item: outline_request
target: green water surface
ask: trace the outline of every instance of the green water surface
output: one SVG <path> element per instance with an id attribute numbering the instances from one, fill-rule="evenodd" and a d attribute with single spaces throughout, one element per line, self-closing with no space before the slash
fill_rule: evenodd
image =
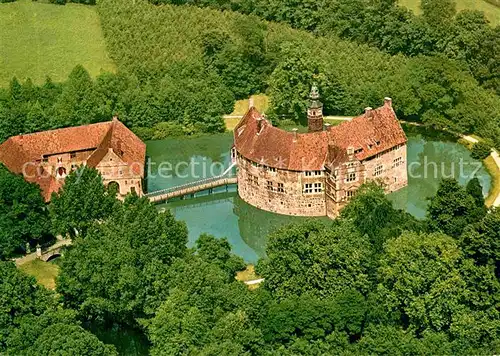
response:
<path id="1" fill-rule="evenodd" d="M 223 187 L 217 189 L 216 194 L 200 193 L 195 197 L 170 202 L 157 207 L 171 209 L 177 218 L 186 222 L 189 230 L 189 243 L 191 247 L 201 233 L 209 233 L 217 237 L 227 237 L 233 248 L 233 252 L 242 257 L 248 262 L 254 263 L 260 258 L 265 256 L 266 236 L 274 229 L 284 224 L 305 220 L 305 218 L 293 217 L 270 213 L 251 206 L 240 199 L 237 194 L 236 187 L 232 186 L 227 189 Z M 413 130 L 408 132 L 408 150 L 409 186 L 388 196 L 395 207 L 406 210 L 418 218 L 424 218 L 429 197 L 435 195 L 440 180 L 444 177 L 455 177 L 462 185 L 466 183 L 478 166 L 476 175 L 480 180 L 485 196 L 491 187 L 491 178 L 481 163 L 471 158 L 470 153 L 467 149 L 450 138 L 443 135 L 429 137 Z M 230 165 L 229 151 L 232 144 L 232 133 L 193 138 L 178 138 L 147 142 L 147 153 L 153 163 L 148 180 L 148 192 L 176 186 L 201 179 L 210 175 L 210 164 L 215 163 L 212 174 L 220 174 L 223 168 Z M 179 168 L 159 177 L 157 167 L 161 162 L 168 162 L 170 166 Z"/>

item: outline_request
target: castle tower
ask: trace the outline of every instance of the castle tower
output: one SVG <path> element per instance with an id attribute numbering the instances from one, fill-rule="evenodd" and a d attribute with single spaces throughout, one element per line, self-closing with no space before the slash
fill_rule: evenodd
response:
<path id="1" fill-rule="evenodd" d="M 307 112 L 308 122 L 308 131 L 312 132 L 323 131 L 323 112 L 322 114 L 323 104 L 319 100 L 320 95 L 317 86 L 313 83 L 309 97 L 310 100 L 309 105 Z"/>

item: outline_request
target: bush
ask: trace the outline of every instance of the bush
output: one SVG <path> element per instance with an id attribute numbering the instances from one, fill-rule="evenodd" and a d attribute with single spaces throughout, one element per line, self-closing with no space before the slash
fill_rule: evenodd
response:
<path id="1" fill-rule="evenodd" d="M 472 149 L 471 156 L 476 159 L 484 159 L 490 155 L 491 151 L 491 149 L 489 145 L 483 142 L 479 142 L 473 145 Z"/>
<path id="2" fill-rule="evenodd" d="M 154 131 L 152 139 L 155 140 L 159 140 L 164 139 L 168 137 L 178 137 L 184 135 L 184 130 L 182 125 L 176 123 L 168 122 L 160 122 L 154 126 Z"/>
<path id="3" fill-rule="evenodd" d="M 154 129 L 152 128 L 140 127 L 133 127 L 131 130 L 143 141 L 148 141 L 153 139 L 154 131 Z"/>

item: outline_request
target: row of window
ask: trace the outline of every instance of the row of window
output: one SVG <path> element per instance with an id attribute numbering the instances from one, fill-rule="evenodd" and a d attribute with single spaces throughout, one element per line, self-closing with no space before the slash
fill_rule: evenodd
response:
<path id="1" fill-rule="evenodd" d="M 304 184 L 303 189 L 303 193 L 307 194 L 314 193 L 319 193 L 323 191 L 323 184 L 320 182 L 316 182 L 318 183 L 308 183 Z"/>
<path id="2" fill-rule="evenodd" d="M 271 191 L 272 192 L 285 193 L 284 184 L 282 183 L 277 183 L 277 187 L 275 189 L 274 184 L 272 181 L 267 181 L 267 190 Z"/>
<path id="3" fill-rule="evenodd" d="M 404 162 L 402 158 L 403 157 L 399 157 L 395 159 L 394 158 L 391 169 L 392 168 L 395 168 L 400 166 L 405 163 Z M 380 164 L 376 166 L 374 172 L 374 176 L 378 176 L 382 174 L 384 170 L 384 168 L 382 164 Z"/>
<path id="4" fill-rule="evenodd" d="M 324 173 L 322 171 L 318 170 L 314 171 L 305 171 L 304 174 L 306 177 L 315 176 L 320 176 Z"/>
<path id="5" fill-rule="evenodd" d="M 263 168 L 269 172 L 273 172 L 273 173 L 277 172 L 277 169 L 275 167 L 271 167 L 259 164 L 253 161 L 247 160 L 247 162 L 250 162 L 252 166 L 258 168 L 262 166 Z"/>

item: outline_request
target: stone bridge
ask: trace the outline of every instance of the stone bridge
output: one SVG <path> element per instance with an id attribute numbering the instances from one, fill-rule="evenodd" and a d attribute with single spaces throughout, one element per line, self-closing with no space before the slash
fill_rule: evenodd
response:
<path id="1" fill-rule="evenodd" d="M 60 256 L 61 255 L 61 251 L 63 248 L 72 244 L 72 240 L 70 239 L 66 239 L 62 240 L 59 240 L 53 245 L 47 247 L 46 249 L 42 249 L 42 247 L 37 247 L 36 254 L 36 258 L 41 259 L 41 260 L 46 262 L 52 258 L 56 256 Z"/>

